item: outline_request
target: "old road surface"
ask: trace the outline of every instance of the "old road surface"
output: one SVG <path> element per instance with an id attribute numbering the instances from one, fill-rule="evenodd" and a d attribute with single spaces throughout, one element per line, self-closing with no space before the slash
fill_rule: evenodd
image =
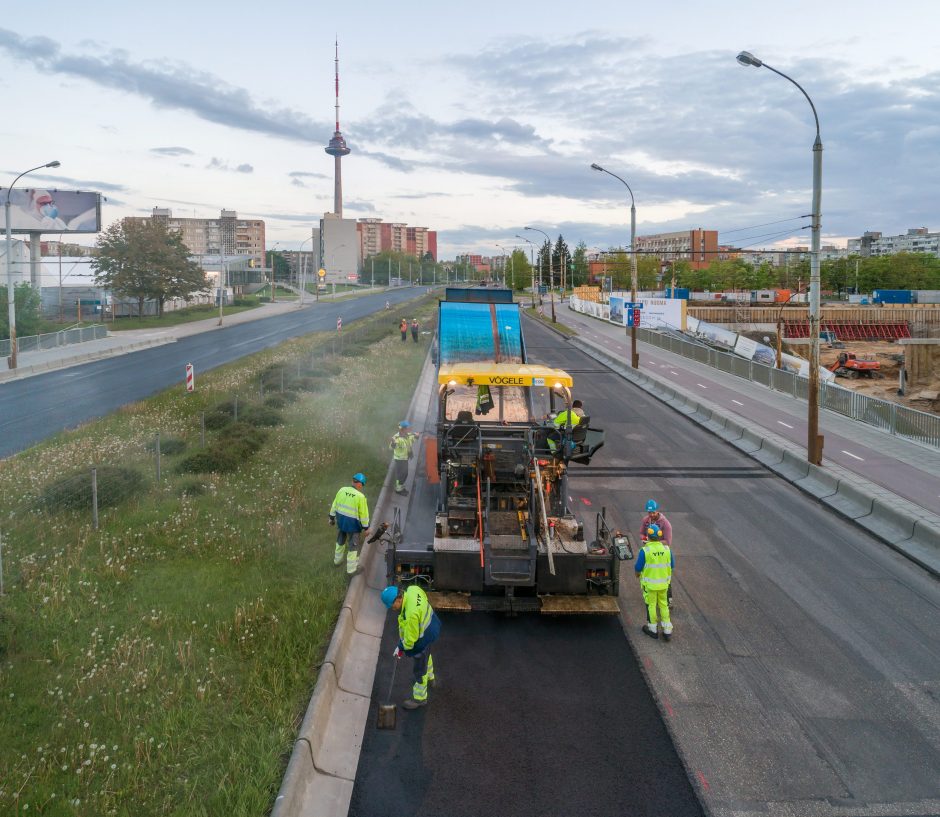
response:
<path id="1" fill-rule="evenodd" d="M 570 347 L 557 335 L 526 321 L 530 358 L 570 370 L 593 425 L 607 430 L 606 445 L 589 466 L 572 466 L 571 496 L 591 535 L 595 512 L 605 505 L 616 526 L 637 527 L 646 499 L 656 497 L 673 524 L 676 558 L 674 636 L 669 644 L 640 634 L 644 613 L 630 562 L 623 564 L 621 602 L 626 612 L 626 636 L 617 619 L 525 617 L 511 619 L 483 613 L 446 616 L 434 661 L 440 684 L 423 710 L 399 711 L 396 731 L 375 730 L 375 702 L 370 712 L 350 812 L 355 817 L 465 815 L 688 815 L 706 812 L 719 817 L 812 817 L 940 815 L 940 585 L 922 570 L 734 449 Z M 396 626 L 389 616 L 376 678 L 374 700 L 387 694 Z M 394 697 L 399 702 L 410 693 L 409 661 L 402 662 Z"/>

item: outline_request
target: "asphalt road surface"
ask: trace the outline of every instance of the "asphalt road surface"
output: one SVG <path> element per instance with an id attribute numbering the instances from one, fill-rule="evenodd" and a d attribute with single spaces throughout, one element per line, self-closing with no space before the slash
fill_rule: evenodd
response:
<path id="1" fill-rule="evenodd" d="M 351 322 L 383 309 L 386 301 L 396 304 L 416 297 L 425 290 L 408 287 L 338 302 L 324 301 L 296 312 L 242 323 L 182 338 L 174 343 L 0 384 L 0 458 L 22 450 L 60 431 L 104 415 L 122 406 L 145 398 L 174 384 L 182 384 L 185 364 L 194 363 L 196 375 L 313 331 L 335 331 L 337 318 L 341 316 L 347 329 Z M 389 314 L 398 317 L 394 309 Z"/>
<path id="2" fill-rule="evenodd" d="M 727 414 L 735 414 L 804 447 L 807 435 L 806 403 L 794 401 L 782 394 L 738 378 L 723 376 L 710 367 L 682 358 L 650 345 L 638 344 L 641 349 L 641 368 L 715 403 Z M 825 437 L 824 458 L 884 487 L 932 512 L 940 508 L 940 475 L 927 471 L 916 462 L 906 462 L 903 456 L 889 455 L 877 447 L 885 434 L 861 423 L 855 423 L 853 435 L 840 434 L 828 426 L 829 412 L 820 411 L 820 428 Z M 558 313 L 561 319 L 595 342 L 603 342 L 612 353 L 628 358 L 628 336 L 622 329 L 566 308 Z M 918 446 L 910 442 L 906 450 L 917 453 Z"/>
<path id="3" fill-rule="evenodd" d="M 620 590 L 629 638 L 610 620 L 521 617 L 511 620 L 478 613 L 447 619 L 435 658 L 442 685 L 427 708 L 412 714 L 399 709 L 396 733 L 378 732 L 370 719 L 352 802 L 351 815 L 698 814 L 689 781 L 715 816 L 940 815 L 940 585 L 924 571 L 733 448 L 567 345 L 556 334 L 525 321 L 530 358 L 570 370 L 593 426 L 605 428 L 607 443 L 589 466 L 573 466 L 569 495 L 592 533 L 595 512 L 605 505 L 615 526 L 637 528 L 646 499 L 656 497 L 673 524 L 676 559 L 674 637 L 669 644 L 639 634 L 645 613 L 627 562 Z M 391 616 L 376 681 L 376 696 L 386 695 L 392 641 Z M 675 751 L 658 716 L 662 711 L 688 774 L 679 774 Z M 641 665 L 657 694 L 658 711 L 638 674 Z M 409 680 L 398 675 L 398 702 L 407 694 Z"/>

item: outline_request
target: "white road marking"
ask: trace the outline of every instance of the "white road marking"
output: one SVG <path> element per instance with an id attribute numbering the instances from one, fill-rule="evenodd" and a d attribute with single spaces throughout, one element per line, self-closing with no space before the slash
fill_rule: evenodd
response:
<path id="1" fill-rule="evenodd" d="M 674 375 L 678 376 L 678 372 L 670 370 L 670 373 Z"/>
<path id="2" fill-rule="evenodd" d="M 776 422 L 781 425 L 790 429 L 794 429 L 794 426 L 779 420 Z"/>
<path id="3" fill-rule="evenodd" d="M 700 383 L 697 383 L 697 384 L 700 388 L 707 389 L 707 386 L 704 385 Z"/>
<path id="4" fill-rule="evenodd" d="M 732 399 L 732 402 L 740 406 L 743 406 L 744 404 L 738 400 Z"/>
<path id="5" fill-rule="evenodd" d="M 864 459 L 848 451 L 842 449 L 842 453 L 846 454 L 851 457 L 855 459 L 860 461 L 864 461 Z"/>

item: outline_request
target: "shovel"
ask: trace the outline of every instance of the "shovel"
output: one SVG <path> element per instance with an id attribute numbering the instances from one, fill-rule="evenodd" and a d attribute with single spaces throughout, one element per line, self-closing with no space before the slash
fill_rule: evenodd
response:
<path id="1" fill-rule="evenodd" d="M 391 702 L 393 688 L 399 660 L 396 658 L 393 663 L 393 671 L 386 704 L 380 704 L 378 708 L 377 719 L 377 728 L 384 729 L 394 730 L 396 725 L 396 715 L 397 709 L 396 705 Z"/>

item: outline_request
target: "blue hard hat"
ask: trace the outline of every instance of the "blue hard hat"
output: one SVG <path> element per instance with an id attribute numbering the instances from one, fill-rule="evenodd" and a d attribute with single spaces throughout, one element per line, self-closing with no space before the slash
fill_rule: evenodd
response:
<path id="1" fill-rule="evenodd" d="M 364 485 L 366 482 L 366 478 L 364 474 L 360 472 L 357 473 L 352 476 L 352 481 L 359 482 Z"/>
<path id="2" fill-rule="evenodd" d="M 647 529 L 647 536 L 652 539 L 660 539 L 662 534 L 660 527 L 655 524 L 651 524 Z"/>
<path id="3" fill-rule="evenodd" d="M 410 426 L 410 422 L 406 420 L 399 423 L 399 427 L 402 428 L 409 428 Z"/>
<path id="4" fill-rule="evenodd" d="M 387 609 L 391 608 L 398 596 L 398 588 L 394 585 L 388 585 L 381 593 L 381 599 L 384 605 Z"/>
<path id="5" fill-rule="evenodd" d="M 658 510 L 658 504 L 655 500 L 651 499 L 646 502 L 646 512 L 654 512 Z"/>

